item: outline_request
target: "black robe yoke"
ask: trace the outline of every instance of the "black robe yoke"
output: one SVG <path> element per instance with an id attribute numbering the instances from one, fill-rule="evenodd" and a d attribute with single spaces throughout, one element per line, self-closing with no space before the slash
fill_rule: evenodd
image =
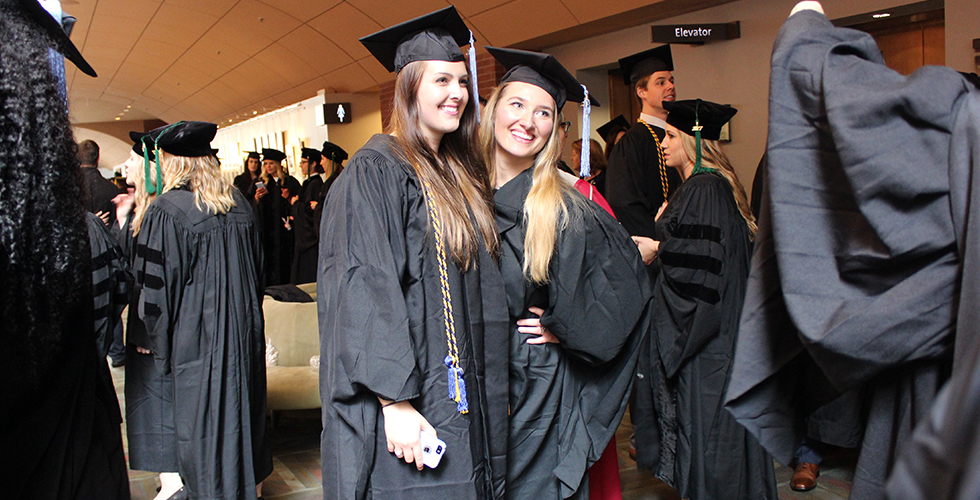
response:
<path id="1" fill-rule="evenodd" d="M 647 337 L 651 319 L 650 282 L 634 242 L 613 217 L 575 191 L 566 195 L 569 223 L 558 235 L 546 285 L 529 283 L 522 270 L 526 224 L 522 208 L 532 183 L 533 169 L 527 169 L 494 193 L 501 250 L 500 266 L 506 288 L 510 321 L 510 418 L 507 485 L 507 499 L 535 499 L 588 498 L 587 470 L 601 455 L 620 423 L 634 378 L 639 347 Z M 517 319 L 532 317 L 527 308 L 539 307 L 545 311 L 540 322 L 560 340 L 559 344 L 528 345 L 525 341 L 532 336 L 518 332 Z"/>
<path id="2" fill-rule="evenodd" d="M 655 324 L 650 345 L 651 357 L 641 361 L 641 373 L 653 379 L 652 390 L 635 395 L 638 400 L 653 400 L 653 404 L 636 404 L 634 422 L 658 422 L 661 442 L 649 444 L 638 432 L 636 442 L 638 457 L 648 446 L 659 447 L 658 476 L 677 488 L 681 497 L 700 500 L 717 499 L 773 499 L 777 498 L 775 476 L 771 457 L 758 443 L 723 407 L 725 391 L 732 370 L 739 316 L 744 295 L 751 247 L 749 230 L 737 207 L 729 183 L 718 174 L 698 173 L 686 180 L 672 197 L 656 227 L 661 239 L 658 256 L 663 266 L 654 288 Z M 642 415 L 652 407 L 658 412 L 656 419 Z"/>
<path id="3" fill-rule="evenodd" d="M 615 146 L 611 153 L 606 171 L 605 196 L 617 218 L 629 234 L 654 238 L 656 214 L 663 203 L 682 181 L 675 169 L 663 166 L 666 170 L 668 183 L 668 192 L 664 192 L 662 184 L 659 147 L 664 135 L 664 130 L 658 127 L 650 126 L 658 136 L 653 135 L 644 123 L 634 123 Z"/>
<path id="4" fill-rule="evenodd" d="M 851 498 L 883 499 L 885 478 L 916 424 L 924 420 L 949 367 L 959 268 L 950 194 L 950 132 L 956 129 L 957 103 L 970 87 L 966 80 L 948 68 L 924 67 L 907 78 L 887 68 L 871 36 L 858 31 L 833 27 L 823 14 L 805 10 L 790 17 L 779 32 L 772 56 L 768 160 L 760 223 L 736 352 L 736 365 L 726 398 L 729 409 L 781 462 L 787 463 L 800 439 L 797 422 L 818 404 L 849 388 L 864 384 L 868 408 L 865 435 L 851 493 Z"/>
<path id="5" fill-rule="evenodd" d="M 328 193 L 321 230 L 319 275 L 317 280 L 321 351 L 320 385 L 323 425 L 321 448 L 324 499 L 417 498 L 502 499 L 506 463 L 507 387 L 507 320 L 503 286 L 496 264 L 482 249 L 468 271 L 461 271 L 449 259 L 448 276 L 459 356 L 468 395 L 469 413 L 461 415 L 449 395 L 447 368 L 443 361 L 448 352 L 437 256 L 421 186 L 411 166 L 401 158 L 393 137 L 375 134 L 356 154 Z M 448 447 L 438 468 L 421 471 L 388 452 L 378 397 L 395 401 L 409 401 L 435 428 Z"/>
<path id="6" fill-rule="evenodd" d="M 138 314 L 144 320 L 158 369 L 173 376 L 175 425 L 179 470 L 192 499 L 255 498 L 255 485 L 272 472 L 271 456 L 265 439 L 266 395 L 264 329 L 256 254 L 261 251 L 251 207 L 236 189 L 233 193 L 236 206 L 220 216 L 197 208 L 194 193 L 177 188 L 159 196 L 147 209 L 137 241 L 135 270 L 142 288 Z"/>
<path id="7" fill-rule="evenodd" d="M 316 201 L 318 207 L 322 204 L 324 183 L 320 174 L 314 174 L 309 178 L 305 180 L 298 194 L 299 198 L 293 206 L 293 231 L 295 239 L 294 252 L 292 260 L 291 283 L 296 284 L 311 283 L 316 281 L 316 274 L 319 238 L 319 217 L 323 211 L 312 209 L 309 202 Z"/>

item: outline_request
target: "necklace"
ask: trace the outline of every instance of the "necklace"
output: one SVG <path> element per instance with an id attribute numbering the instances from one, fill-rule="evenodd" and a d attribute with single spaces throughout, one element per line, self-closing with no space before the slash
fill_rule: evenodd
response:
<path id="1" fill-rule="evenodd" d="M 636 120 L 645 126 L 653 137 L 657 143 L 657 147 L 661 184 L 662 182 L 662 190 L 665 201 L 668 195 L 668 187 L 666 167 L 662 149 L 658 138 L 652 127 L 647 123 L 641 119 Z"/>

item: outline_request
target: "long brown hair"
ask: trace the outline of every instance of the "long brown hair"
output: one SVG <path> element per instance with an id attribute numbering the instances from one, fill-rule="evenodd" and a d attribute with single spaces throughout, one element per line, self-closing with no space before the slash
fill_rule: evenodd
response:
<path id="1" fill-rule="evenodd" d="M 426 193 L 432 201 L 440 220 L 444 241 L 457 265 L 464 270 L 468 268 L 479 249 L 478 238 L 482 236 L 486 248 L 495 255 L 497 247 L 497 235 L 494 215 L 491 208 L 493 201 L 486 167 L 474 150 L 477 123 L 476 96 L 467 100 L 458 128 L 442 137 L 438 151 L 432 151 L 422 134 L 417 101 L 418 89 L 428 62 L 416 61 L 405 66 L 397 76 L 389 133 L 395 136 L 405 160 L 412 165 L 419 179 L 428 186 Z"/>
<path id="2" fill-rule="evenodd" d="M 525 200 L 523 210 L 526 223 L 523 270 L 526 277 L 536 283 L 547 283 L 549 279 L 548 270 L 559 232 L 566 228 L 569 220 L 566 199 L 576 200 L 575 194 L 579 194 L 561 178 L 557 166 L 561 153 L 560 129 L 561 115 L 556 113 L 554 126 L 546 144 L 534 159 L 532 185 Z M 496 144 L 494 133 L 495 112 L 509 83 L 504 83 L 493 90 L 485 108 L 485 118 L 481 125 L 481 151 L 488 166 L 490 178 L 496 178 L 495 158 Z"/>
<path id="3" fill-rule="evenodd" d="M 717 141 L 703 139 L 701 143 L 702 151 L 702 167 L 716 169 L 730 184 L 738 208 L 750 231 L 750 240 L 754 240 L 757 229 L 755 218 L 752 214 L 746 193 L 735 172 L 728 157 L 721 148 Z M 692 163 L 696 157 L 696 145 L 694 137 L 685 133 L 680 133 L 682 146 Z"/>

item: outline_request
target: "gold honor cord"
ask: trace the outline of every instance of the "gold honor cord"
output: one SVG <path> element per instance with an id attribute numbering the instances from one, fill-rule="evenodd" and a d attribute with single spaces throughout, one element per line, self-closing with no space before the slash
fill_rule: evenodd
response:
<path id="1" fill-rule="evenodd" d="M 447 261 L 439 217 L 429 194 L 431 188 L 427 182 L 420 179 L 423 186 L 423 194 L 432 224 L 436 243 L 444 316 L 444 324 L 446 332 L 448 348 L 448 353 L 444 360 L 448 370 L 448 378 L 449 398 L 457 403 L 457 411 L 462 414 L 468 413 L 468 403 L 463 371 L 459 364 L 458 346 L 456 337 L 451 297 L 448 280 Z"/>
<path id="2" fill-rule="evenodd" d="M 641 119 L 638 119 L 637 122 L 643 124 L 648 130 L 656 141 L 657 145 L 660 175 L 662 186 L 664 200 L 667 200 L 668 194 L 668 185 L 666 167 L 661 145 L 659 140 L 652 127 L 647 123 Z"/>

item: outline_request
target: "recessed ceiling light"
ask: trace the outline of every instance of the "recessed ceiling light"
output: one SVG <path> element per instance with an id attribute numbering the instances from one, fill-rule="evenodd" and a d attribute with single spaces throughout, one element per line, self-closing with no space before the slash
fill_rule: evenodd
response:
<path id="1" fill-rule="evenodd" d="M 116 121 L 121 120 L 121 117 L 118 116 L 116 117 L 115 118 Z"/>
<path id="2" fill-rule="evenodd" d="M 877 14 L 873 14 L 872 17 L 876 19 L 886 18 L 891 16 L 891 14 L 889 13 L 881 13 Z"/>
<path id="3" fill-rule="evenodd" d="M 127 109 L 131 108 L 131 105 L 127 105 L 126 107 Z"/>
<path id="4" fill-rule="evenodd" d="M 257 110 L 253 110 L 253 115 L 256 115 L 258 113 Z"/>
<path id="5" fill-rule="evenodd" d="M 232 119 L 229 119 L 228 122 L 231 123 L 232 121 Z"/>

